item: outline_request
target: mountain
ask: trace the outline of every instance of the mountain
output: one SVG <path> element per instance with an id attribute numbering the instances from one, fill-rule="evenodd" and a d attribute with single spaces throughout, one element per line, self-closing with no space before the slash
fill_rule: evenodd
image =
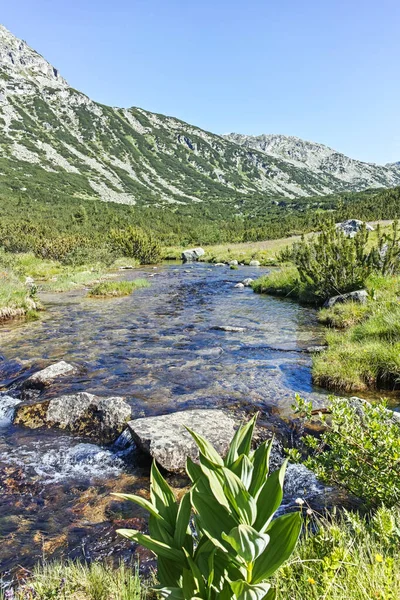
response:
<path id="1" fill-rule="evenodd" d="M 379 166 L 352 160 L 324 146 L 282 136 L 218 136 L 174 118 L 157 114 L 138 108 L 116 108 L 99 104 L 71 87 L 54 67 L 24 42 L 15 37 L 4 26 L 0 27 L 0 194 L 28 195 L 32 198 L 61 199 L 66 201 L 70 198 L 94 199 L 143 206 L 171 206 L 183 211 L 183 205 L 223 203 L 237 210 L 279 198 L 292 198 L 364 189 L 368 187 L 388 187 L 400 184 L 400 165 Z"/>

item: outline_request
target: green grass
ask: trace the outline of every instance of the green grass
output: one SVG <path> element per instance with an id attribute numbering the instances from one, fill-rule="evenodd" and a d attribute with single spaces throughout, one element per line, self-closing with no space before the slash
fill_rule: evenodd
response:
<path id="1" fill-rule="evenodd" d="M 0 274 L 0 322 L 8 319 L 25 317 L 36 318 L 37 312 L 40 308 L 40 304 L 34 295 L 30 293 L 28 289 L 18 278 L 8 271 L 2 271 Z"/>
<path id="2" fill-rule="evenodd" d="M 130 295 L 135 290 L 140 288 L 149 287 L 149 282 L 145 279 L 140 278 L 132 281 L 106 281 L 98 283 L 89 291 L 88 295 L 91 297 L 118 297 Z"/>
<path id="3" fill-rule="evenodd" d="M 24 584 L 20 584 L 13 597 L 16 600 L 136 600 L 149 599 L 155 597 L 148 589 L 147 582 L 140 579 L 136 568 L 131 569 L 122 564 L 116 569 L 106 564 L 98 563 L 87 564 L 69 561 L 65 563 L 55 562 L 37 565 L 28 581 Z M 4 599 L 0 590 L 0 600 Z"/>
<path id="4" fill-rule="evenodd" d="M 374 275 L 368 279 L 366 287 L 370 298 L 365 305 L 350 303 L 338 305 L 320 311 L 319 316 L 320 321 L 341 331 L 328 330 L 326 337 L 328 348 L 325 352 L 313 357 L 313 379 L 315 383 L 333 390 L 352 392 L 372 389 L 392 389 L 400 380 L 400 307 L 398 301 L 400 286 L 400 277 L 383 277 Z"/>
<path id="5" fill-rule="evenodd" d="M 399 533 L 400 519 L 399 510 L 380 509 L 372 518 L 363 518 L 353 514 L 345 513 L 341 516 L 322 518 L 312 514 L 309 518 L 308 533 L 302 538 L 290 560 L 280 570 L 276 579 L 276 585 L 278 589 L 277 600 L 397 600 L 400 596 L 400 542 Z M 311 532 L 317 530 L 316 534 Z"/>

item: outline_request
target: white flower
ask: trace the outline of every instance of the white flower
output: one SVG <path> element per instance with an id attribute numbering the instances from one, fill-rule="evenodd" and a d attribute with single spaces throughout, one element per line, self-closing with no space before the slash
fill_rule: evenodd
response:
<path id="1" fill-rule="evenodd" d="M 295 501 L 295 503 L 301 506 L 305 503 L 304 499 L 303 499 L 299 497 L 299 499 L 298 497 Z"/>

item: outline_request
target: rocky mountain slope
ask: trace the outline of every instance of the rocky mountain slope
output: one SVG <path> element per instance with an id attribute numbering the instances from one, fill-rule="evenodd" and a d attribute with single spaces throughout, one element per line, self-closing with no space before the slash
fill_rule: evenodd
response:
<path id="1" fill-rule="evenodd" d="M 0 25 L 0 194 L 28 194 L 34 198 L 87 198 L 128 204 L 151 205 L 189 205 L 193 203 L 223 201 L 237 207 L 276 198 L 318 195 L 347 190 L 360 190 L 369 187 L 387 187 L 400 184 L 400 165 L 378 166 L 354 161 L 323 146 L 281 136 L 262 136 L 255 138 L 234 134 L 223 137 L 209 133 L 174 118 L 156 114 L 137 108 L 113 108 L 97 103 L 68 85 L 55 68 L 25 43 Z"/>

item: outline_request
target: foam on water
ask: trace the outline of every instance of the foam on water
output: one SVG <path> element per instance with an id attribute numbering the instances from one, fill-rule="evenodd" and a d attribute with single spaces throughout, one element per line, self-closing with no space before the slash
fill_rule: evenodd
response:
<path id="1" fill-rule="evenodd" d="M 15 407 L 21 401 L 17 399 L 5 394 L 0 394 L 0 427 L 7 427 L 12 421 L 14 413 Z"/>
<path id="2" fill-rule="evenodd" d="M 91 443 L 74 443 L 71 438 L 60 437 L 55 441 L 36 441 L 27 446 L 22 445 L 17 448 L 11 448 L 6 452 L 0 454 L 0 461 L 20 467 L 29 475 L 47 484 L 60 482 L 71 479 L 80 480 L 104 479 L 119 475 L 124 469 L 125 464 L 123 460 L 124 452 L 114 452 Z"/>

